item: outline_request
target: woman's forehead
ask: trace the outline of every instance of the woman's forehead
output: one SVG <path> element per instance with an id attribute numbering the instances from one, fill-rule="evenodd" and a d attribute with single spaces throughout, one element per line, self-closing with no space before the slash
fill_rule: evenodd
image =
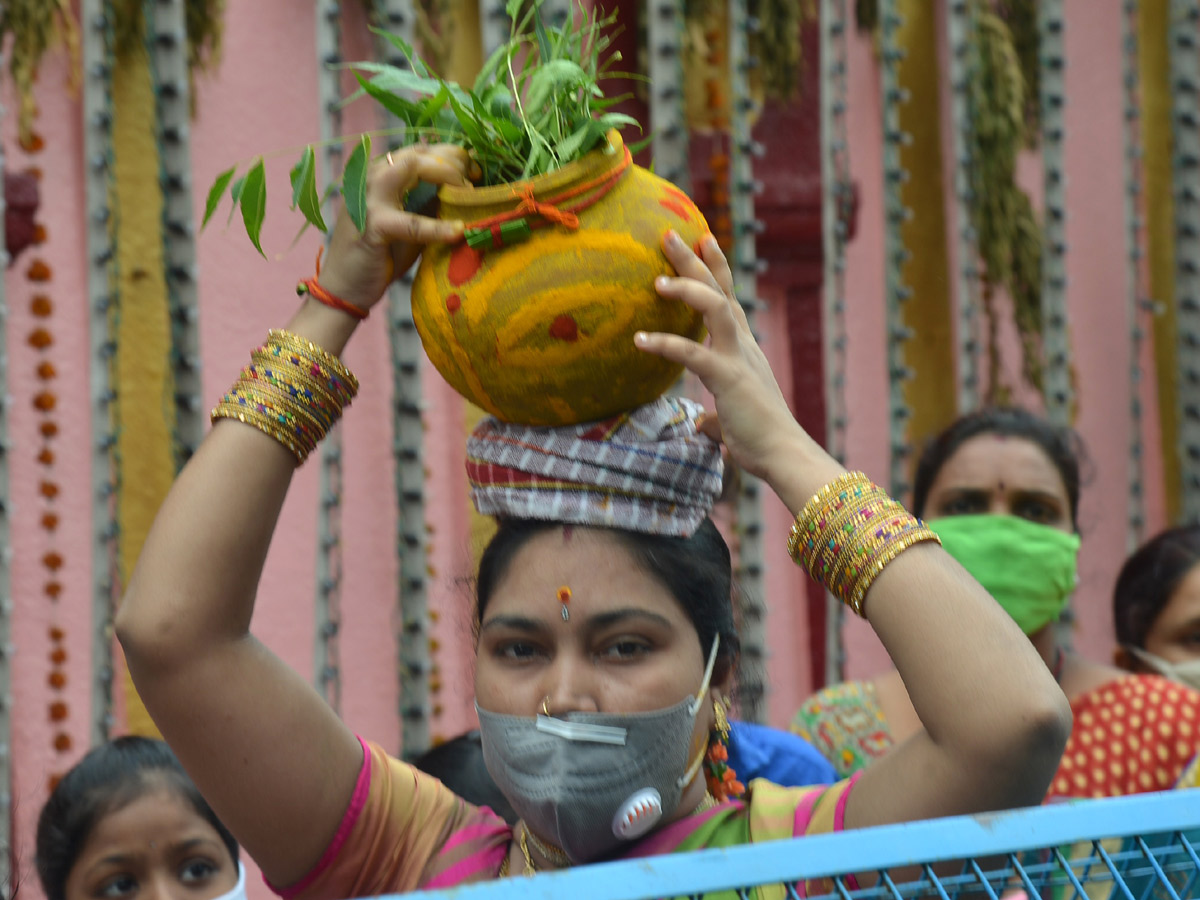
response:
<path id="1" fill-rule="evenodd" d="M 644 608 L 677 619 L 686 617 L 668 587 L 641 564 L 637 557 L 619 538 L 604 530 L 571 526 L 544 531 L 530 538 L 514 556 L 490 598 L 485 619 L 519 610 L 530 612 L 561 611 L 562 597 L 567 596 L 572 610 L 597 612 L 619 608 Z"/>
<path id="2" fill-rule="evenodd" d="M 934 480 L 933 489 L 1004 486 L 1012 490 L 1035 490 L 1066 497 L 1066 490 L 1062 477 L 1054 463 L 1039 445 L 1025 438 L 984 433 L 964 441 L 944 463 Z"/>

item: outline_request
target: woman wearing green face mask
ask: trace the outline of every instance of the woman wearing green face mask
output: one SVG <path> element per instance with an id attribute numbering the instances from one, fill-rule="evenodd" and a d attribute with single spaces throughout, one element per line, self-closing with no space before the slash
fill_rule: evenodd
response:
<path id="1" fill-rule="evenodd" d="M 1026 633 L 1071 702 L 1075 727 L 1050 790 L 1049 797 L 1101 797 L 1170 788 L 1200 747 L 1200 693 L 1155 674 L 1134 674 L 1084 659 L 1064 648 L 1057 623 L 1075 586 L 1079 540 L 1077 522 L 1080 483 L 1078 437 L 1020 409 L 994 407 L 958 419 L 929 445 L 917 464 L 912 510 L 940 535 L 946 550 L 973 575 Z M 871 680 L 830 686 L 806 701 L 794 718 L 792 729 L 816 745 L 843 775 L 866 767 L 916 731 L 917 723 L 900 675 L 893 670 Z"/>

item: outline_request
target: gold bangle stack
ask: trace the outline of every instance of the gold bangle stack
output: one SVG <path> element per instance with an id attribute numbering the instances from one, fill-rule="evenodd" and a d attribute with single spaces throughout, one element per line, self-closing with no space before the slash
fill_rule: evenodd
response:
<path id="1" fill-rule="evenodd" d="M 331 429 L 358 392 L 358 380 L 336 357 L 309 341 L 287 331 L 271 330 L 267 342 L 251 353 L 251 362 L 212 412 L 212 420 L 231 418 L 258 429 L 287 447 L 301 464 Z"/>
<path id="2" fill-rule="evenodd" d="M 907 548 L 924 541 L 940 541 L 939 537 L 861 472 L 847 472 L 828 484 L 809 500 L 794 522 L 788 539 L 788 551 L 793 560 L 858 615 L 862 617 L 864 599 L 870 587 L 883 568 Z"/>

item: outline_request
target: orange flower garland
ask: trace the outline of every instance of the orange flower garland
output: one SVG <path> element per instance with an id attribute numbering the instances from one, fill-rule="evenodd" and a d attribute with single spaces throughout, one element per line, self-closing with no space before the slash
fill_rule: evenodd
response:
<path id="1" fill-rule="evenodd" d="M 29 310 L 36 323 L 26 341 L 39 355 L 34 371 L 39 385 L 30 401 L 41 417 L 37 431 L 42 441 L 35 458 L 42 471 L 38 491 L 43 507 L 39 522 L 46 541 L 41 563 L 46 574 L 42 592 L 52 607 L 52 621 L 60 621 L 60 602 L 64 587 L 58 575 L 67 563 L 57 546 L 59 515 L 54 509 L 61 489 L 56 477 L 56 454 L 52 445 L 60 432 L 57 420 L 58 398 L 54 390 L 58 370 L 47 356 L 56 343 L 49 325 L 54 311 L 54 304 L 45 287 L 53 281 L 53 269 L 41 257 L 33 259 L 24 272 L 27 280 L 40 288 L 31 298 Z M 64 629 L 55 623 L 48 631 L 50 641 L 48 685 L 56 694 L 62 692 L 68 684 L 66 669 L 68 658 Z M 48 705 L 48 718 L 54 729 L 50 744 L 60 757 L 72 751 L 73 740 L 66 728 L 69 712 L 68 703 L 55 697 Z M 22 145 L 26 152 L 31 155 L 42 151 L 43 141 L 39 139 Z M 37 224 L 35 244 L 42 245 L 48 239 L 45 227 Z M 53 773 L 48 782 L 51 791 L 61 776 Z"/>

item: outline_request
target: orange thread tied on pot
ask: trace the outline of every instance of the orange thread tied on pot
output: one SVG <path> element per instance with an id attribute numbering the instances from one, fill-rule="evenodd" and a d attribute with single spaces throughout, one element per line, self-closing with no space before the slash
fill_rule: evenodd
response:
<path id="1" fill-rule="evenodd" d="M 551 223 L 561 224 L 571 230 L 577 230 L 580 223 L 577 213 L 599 202 L 615 185 L 632 164 L 632 155 L 626 146 L 621 162 L 611 170 L 596 178 L 542 201 L 536 199 L 533 186 L 528 182 L 513 188 L 513 195 L 522 201 L 514 210 L 466 224 L 462 238 L 474 248 L 489 240 L 494 248 L 504 246 L 508 232 L 503 226 L 523 220 L 528 228 L 541 227 Z M 559 204 L 592 191 L 596 192 L 580 202 L 566 208 Z M 525 229 L 513 233 L 519 237 L 528 236 Z M 528 221 L 528 216 L 538 216 L 536 221 Z"/>
<path id="2" fill-rule="evenodd" d="M 532 184 L 526 182 L 513 191 L 521 201 L 514 212 L 521 214 L 532 214 L 540 216 L 547 221 L 560 224 L 572 230 L 579 229 L 579 218 L 575 213 L 560 209 L 552 203 L 537 200 Z"/>

